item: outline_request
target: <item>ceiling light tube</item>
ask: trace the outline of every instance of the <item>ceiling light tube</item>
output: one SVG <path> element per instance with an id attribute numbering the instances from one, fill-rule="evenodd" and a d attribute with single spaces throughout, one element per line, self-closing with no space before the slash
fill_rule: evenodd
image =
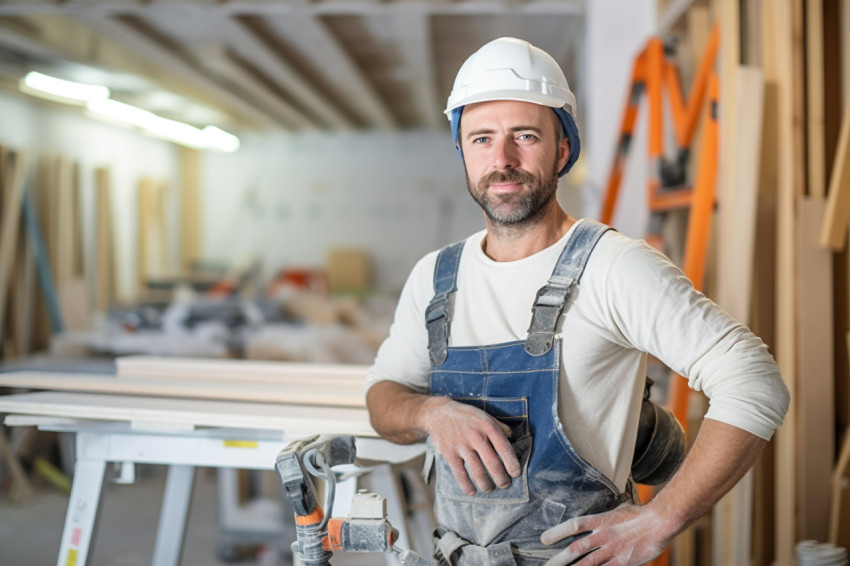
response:
<path id="1" fill-rule="evenodd" d="M 215 126 L 209 125 L 202 130 L 206 144 L 208 148 L 228 153 L 236 152 L 240 146 L 240 141 L 238 137 Z"/>
<path id="2" fill-rule="evenodd" d="M 88 101 L 87 108 L 92 114 L 125 124 L 144 128 L 147 123 L 155 116 L 149 111 L 111 99 L 104 99 Z"/>
<path id="3" fill-rule="evenodd" d="M 84 104 L 92 100 L 107 99 L 111 93 L 106 86 L 87 84 L 70 81 L 32 71 L 24 76 L 19 82 L 19 89 L 25 93 L 56 101 L 75 104 Z"/>
<path id="4" fill-rule="evenodd" d="M 136 127 L 153 136 L 196 149 L 213 149 L 225 152 L 234 152 L 240 147 L 240 142 L 237 137 L 214 126 L 208 126 L 202 130 L 188 124 L 158 116 L 146 110 L 110 99 L 89 101 L 86 108 L 94 115 L 122 124 Z"/>

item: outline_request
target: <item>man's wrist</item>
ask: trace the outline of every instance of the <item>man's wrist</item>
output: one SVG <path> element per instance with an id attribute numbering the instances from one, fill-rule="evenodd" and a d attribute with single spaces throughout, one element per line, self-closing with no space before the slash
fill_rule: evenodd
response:
<path id="1" fill-rule="evenodd" d="M 451 398 L 444 396 L 425 396 L 425 399 L 418 405 L 414 419 L 414 424 L 417 429 L 421 431 L 424 435 L 429 436 L 439 418 L 439 414 L 444 406 L 451 402 Z"/>

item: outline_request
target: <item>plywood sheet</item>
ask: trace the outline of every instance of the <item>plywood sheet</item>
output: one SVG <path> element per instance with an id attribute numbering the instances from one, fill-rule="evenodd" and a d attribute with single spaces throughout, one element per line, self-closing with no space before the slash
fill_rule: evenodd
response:
<path id="1" fill-rule="evenodd" d="M 338 383 L 331 386 L 311 383 L 309 379 L 296 383 L 281 383 L 277 384 L 245 382 L 235 378 L 227 382 L 222 381 L 206 382 L 200 380 L 172 379 L 167 380 L 133 377 L 118 378 L 111 376 L 70 373 L 24 371 L 0 373 L 0 386 L 71 391 L 83 391 L 114 394 L 158 396 L 203 399 L 217 399 L 265 403 L 300 404 L 365 408 L 365 394 L 362 384 L 350 383 Z"/>
<path id="2" fill-rule="evenodd" d="M 206 400 L 164 398 L 51 391 L 0 396 L 0 413 L 128 422 L 158 423 L 171 426 L 224 427 L 282 431 L 292 434 L 301 433 L 324 434 L 349 434 L 366 437 L 378 437 L 369 423 L 368 412 L 364 409 L 304 406 Z"/>

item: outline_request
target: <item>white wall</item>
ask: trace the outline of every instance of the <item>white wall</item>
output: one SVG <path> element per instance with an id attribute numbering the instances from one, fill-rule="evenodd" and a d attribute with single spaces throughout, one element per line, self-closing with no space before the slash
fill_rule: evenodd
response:
<path id="1" fill-rule="evenodd" d="M 423 254 L 458 239 L 483 226 L 482 214 L 468 195 L 460 160 L 446 132 L 362 133 L 280 133 L 245 138 L 243 146 L 237 154 L 206 154 L 203 167 L 204 203 L 203 248 L 208 259 L 241 262 L 260 257 L 267 272 L 285 266 L 322 266 L 329 247 L 361 246 L 371 252 L 377 287 L 387 290 L 399 290 L 415 261 Z"/>
<path id="2" fill-rule="evenodd" d="M 630 81 L 633 59 L 656 29 L 656 11 L 655 0 L 594 0 L 587 3 L 587 96 L 586 123 L 582 128 L 584 142 L 588 152 L 589 174 L 584 193 L 585 216 L 598 218 L 600 205 L 619 136 L 620 123 Z M 640 114 L 618 200 L 618 204 L 612 223 L 620 231 L 632 237 L 643 237 L 648 216 L 646 204 L 646 190 L 648 179 L 646 109 L 645 102 L 641 107 Z"/>

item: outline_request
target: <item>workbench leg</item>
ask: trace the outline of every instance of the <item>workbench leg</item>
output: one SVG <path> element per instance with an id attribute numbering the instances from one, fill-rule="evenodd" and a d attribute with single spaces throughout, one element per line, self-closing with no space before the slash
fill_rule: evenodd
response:
<path id="1" fill-rule="evenodd" d="M 190 465 L 170 465 L 165 488 L 152 564 L 156 566 L 175 566 L 179 564 L 193 486 L 195 467 Z"/>
<path id="2" fill-rule="evenodd" d="M 87 557 L 92 540 L 100 508 L 100 498 L 105 474 L 106 464 L 104 460 L 77 459 L 74 470 L 74 476 L 64 528 L 57 562 L 57 566 L 82 566 L 86 564 Z"/>

